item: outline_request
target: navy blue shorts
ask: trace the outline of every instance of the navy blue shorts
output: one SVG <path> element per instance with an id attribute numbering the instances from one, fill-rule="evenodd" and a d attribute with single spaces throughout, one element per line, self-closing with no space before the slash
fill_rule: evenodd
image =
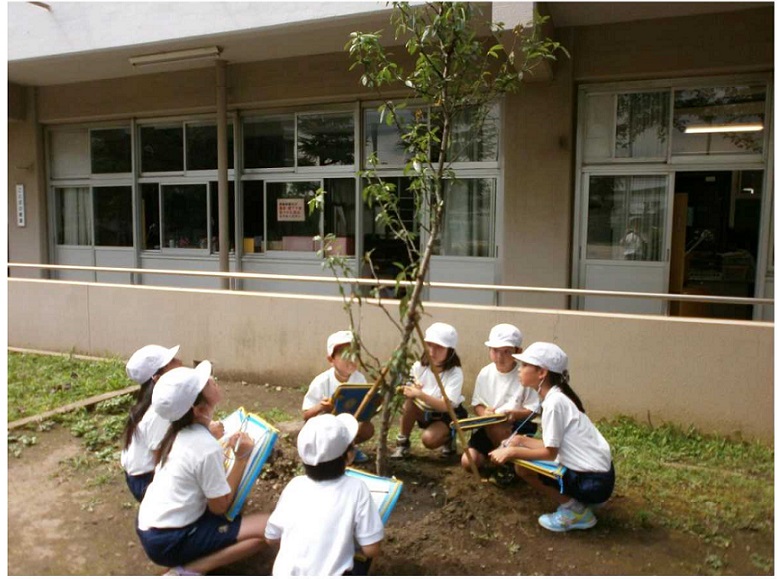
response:
<path id="1" fill-rule="evenodd" d="M 422 419 L 417 421 L 418 426 L 422 429 L 428 428 L 432 423 L 440 421 L 444 422 L 448 425 L 452 424 L 448 412 L 439 412 L 425 411 Z M 463 404 L 461 404 L 454 409 L 455 416 L 459 419 L 468 418 L 468 413 Z"/>
<path id="2" fill-rule="evenodd" d="M 565 497 L 569 496 L 585 504 L 599 504 L 609 499 L 613 491 L 615 482 L 615 471 L 612 463 L 610 470 L 606 472 L 577 472 L 567 468 L 562 480 Z M 559 480 L 539 475 L 542 482 L 548 486 L 560 488 Z"/>
<path id="3" fill-rule="evenodd" d="M 497 447 L 492 442 L 489 438 L 484 427 L 475 430 L 471 435 L 468 446 L 474 449 L 483 455 L 487 455 Z M 518 432 L 518 434 L 533 436 L 537 430 L 537 424 L 531 421 L 527 421 Z M 512 432 L 522 424 L 523 420 L 514 422 L 511 428 Z"/>
<path id="4" fill-rule="evenodd" d="M 144 531 L 136 529 L 142 545 L 149 558 L 156 564 L 169 567 L 184 566 L 192 561 L 221 550 L 236 543 L 242 517 L 238 516 L 231 522 L 222 516 L 215 515 L 207 510 L 197 521 L 183 528 L 160 529 L 154 528 Z"/>
<path id="5" fill-rule="evenodd" d="M 145 495 L 147 489 L 154 477 L 155 472 L 151 471 L 140 475 L 130 475 L 125 472 L 125 478 L 129 489 L 137 501 L 140 503 Z"/>

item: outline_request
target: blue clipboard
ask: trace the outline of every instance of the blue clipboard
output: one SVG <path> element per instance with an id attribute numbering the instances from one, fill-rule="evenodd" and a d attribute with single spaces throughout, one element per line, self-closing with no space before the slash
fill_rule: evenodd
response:
<path id="1" fill-rule="evenodd" d="M 332 397 L 333 407 L 333 414 L 341 414 L 346 413 L 354 415 L 365 397 L 373 386 L 371 384 L 359 383 L 344 383 L 337 388 Z M 379 389 L 376 389 L 373 394 L 370 400 L 366 405 L 360 415 L 354 417 L 360 422 L 364 422 L 369 420 L 377 413 L 380 408 L 381 400 Z"/>
<path id="2" fill-rule="evenodd" d="M 232 503 L 225 515 L 228 520 L 232 521 L 240 512 L 249 493 L 271 453 L 278 436 L 278 430 L 256 414 L 248 413 L 241 407 L 222 421 L 224 428 L 224 434 L 220 441 L 224 447 L 231 435 L 243 429 L 254 441 L 254 446 L 237 489 Z M 228 474 L 234 462 L 234 457 L 231 450 L 225 450 L 225 469 Z"/>
<path id="3" fill-rule="evenodd" d="M 393 477 L 389 478 L 383 477 L 357 469 L 347 467 L 345 475 L 362 480 L 366 484 L 377 507 L 383 523 L 386 525 L 390 515 L 393 510 L 402 491 L 403 482 Z"/>
<path id="4" fill-rule="evenodd" d="M 513 462 L 546 477 L 553 478 L 560 482 L 560 493 L 564 495 L 563 477 L 568 468 L 556 462 L 552 461 L 531 460 L 515 459 Z"/>

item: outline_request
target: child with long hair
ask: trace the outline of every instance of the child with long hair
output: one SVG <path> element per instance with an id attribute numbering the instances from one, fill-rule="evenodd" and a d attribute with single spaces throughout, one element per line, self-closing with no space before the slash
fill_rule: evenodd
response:
<path id="1" fill-rule="evenodd" d="M 152 409 L 171 423 L 160 447 L 160 459 L 156 474 L 140 506 L 137 522 L 137 532 L 146 553 L 154 563 L 173 568 L 166 574 L 175 575 L 204 574 L 214 569 L 257 553 L 263 546 L 267 514 L 238 515 L 231 522 L 223 516 L 229 509 L 253 448 L 253 440 L 245 433 L 236 433 L 228 441 L 235 454 L 233 467 L 227 476 L 224 466 L 224 450 L 209 430 L 215 408 L 221 398 L 221 390 L 211 376 L 211 362 L 203 361 L 194 369 L 182 367 L 169 371 L 156 384 L 152 398 Z"/>
<path id="2" fill-rule="evenodd" d="M 426 330 L 424 340 L 429 351 L 429 357 L 426 351 L 420 360 L 414 363 L 411 369 L 412 384 L 405 385 L 402 390 L 405 397 L 400 424 L 400 431 L 396 440 L 396 448 L 390 457 L 395 458 L 404 458 L 410 455 L 410 435 L 415 424 L 423 430 L 421 440 L 424 446 L 429 449 L 443 447 L 441 452 L 444 457 L 456 454 L 456 438 L 452 436 L 450 427 L 451 421 L 447 406 L 431 366 L 439 373 L 441 383 L 458 419 L 466 418 L 468 414 L 463 404 L 464 398 L 462 394 L 463 376 L 460 360 L 455 350 L 458 340 L 456 329 L 448 324 L 435 322 Z"/>
<path id="3" fill-rule="evenodd" d="M 307 421 L 298 435 L 297 448 L 305 470 L 305 475 L 295 477 L 284 489 L 275 508 L 267 523 L 265 535 L 270 545 L 281 545 L 273 567 L 273 576 L 307 575 L 312 576 L 350 575 L 354 569 L 355 544 L 359 546 L 369 560 L 379 555 L 385 528 L 367 485 L 363 481 L 345 475 L 346 466 L 353 459 L 355 438 L 358 431 L 358 423 L 352 415 L 344 413 L 336 416 L 329 414 L 318 415 Z"/>
<path id="4" fill-rule="evenodd" d="M 561 481 L 543 476 L 516 464 L 516 473 L 531 486 L 555 501 L 559 505 L 556 512 L 539 516 L 539 524 L 549 530 L 557 532 L 591 528 L 598 522 L 590 506 L 604 502 L 611 496 L 615 481 L 610 446 L 585 413 L 582 402 L 569 384 L 568 361 L 567 355 L 556 344 L 536 342 L 514 357 L 522 363 L 519 376 L 523 386 L 537 391 L 542 401 L 542 440 L 520 435 L 510 439 L 508 446 L 497 448 L 490 453 L 491 460 L 501 465 L 513 459 L 554 461 L 567 468 Z"/>
<path id="5" fill-rule="evenodd" d="M 167 371 L 182 365 L 181 360 L 176 357 L 180 346 L 168 348 L 153 344 L 142 347 L 131 356 L 126 365 L 126 372 L 129 378 L 140 385 L 135 402 L 129 413 L 121 439 L 122 443 L 121 463 L 129 489 L 138 502 L 142 500 L 147 488 L 154 476 L 157 450 L 169 426 L 169 421 L 162 418 L 150 409 L 154 385 Z"/>

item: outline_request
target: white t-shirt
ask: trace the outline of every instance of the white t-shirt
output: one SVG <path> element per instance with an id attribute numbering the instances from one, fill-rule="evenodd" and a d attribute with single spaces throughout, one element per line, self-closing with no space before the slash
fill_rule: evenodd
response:
<path id="1" fill-rule="evenodd" d="M 332 397 L 335 391 L 341 383 L 335 376 L 335 368 L 332 367 L 314 378 L 311 383 L 303 401 L 302 410 L 308 410 L 313 407 L 324 399 Z M 355 371 L 346 382 L 355 384 L 358 383 L 362 384 L 367 383 L 366 378 L 359 371 Z"/>
<path id="2" fill-rule="evenodd" d="M 133 434 L 132 440 L 129 446 L 121 451 L 121 465 L 127 474 L 134 476 L 152 472 L 155 467 L 153 452 L 158 449 L 171 423 L 157 414 L 152 408 L 148 408 Z"/>
<path id="3" fill-rule="evenodd" d="M 205 426 L 196 423 L 180 430 L 163 466 L 159 466 L 140 506 L 138 517 L 138 527 L 142 530 L 153 528 L 181 528 L 194 522 L 206 511 L 208 499 L 218 498 L 230 493 L 231 489 L 227 481 L 224 466 L 224 456 L 222 447 Z"/>
<path id="4" fill-rule="evenodd" d="M 506 373 L 500 373 L 495 364 L 492 363 L 482 368 L 476 379 L 472 401 L 472 406 L 482 405 L 488 408 L 494 408 L 496 412 L 501 413 L 522 408 L 523 407 L 532 411 L 536 410 L 539 403 L 539 398 L 535 390 L 523 387 L 520 382 L 518 375 L 520 365 L 517 363 L 512 370 Z"/>
<path id="5" fill-rule="evenodd" d="M 439 374 L 440 378 L 446 393 L 454 408 L 458 407 L 464 400 L 462 393 L 463 381 L 463 373 L 461 367 L 454 367 Z M 438 399 L 442 399 L 443 397 L 433 372 L 429 366 L 422 366 L 420 362 L 416 360 L 411 369 L 411 373 L 415 381 L 422 385 L 422 391 Z"/>
<path id="6" fill-rule="evenodd" d="M 306 476 L 295 477 L 284 489 L 275 508 L 266 525 L 265 535 L 268 540 L 280 540 L 280 548 L 273 567 L 273 576 L 307 575 L 312 576 L 328 576 L 341 575 L 352 568 L 355 551 L 354 541 L 362 546 L 373 544 L 383 539 L 384 529 L 378 510 L 364 481 L 343 475 L 339 479 L 316 482 Z"/>
<path id="7" fill-rule="evenodd" d="M 560 388 L 555 386 L 547 394 L 542 404 L 542 433 L 544 446 L 558 448 L 557 462 L 573 470 L 581 472 L 606 472 L 610 469 L 612 460 L 610 446 L 585 413 L 580 412 L 572 400 L 565 395 Z"/>

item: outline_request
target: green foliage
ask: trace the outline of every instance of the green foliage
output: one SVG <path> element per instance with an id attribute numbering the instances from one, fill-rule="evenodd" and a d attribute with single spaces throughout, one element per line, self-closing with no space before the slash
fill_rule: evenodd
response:
<path id="1" fill-rule="evenodd" d="M 124 362 L 120 360 L 96 361 L 79 360 L 72 357 L 16 353 L 8 352 L 8 418 L 9 422 L 22 418 L 36 415 L 49 410 L 99 394 L 124 388 L 130 385 L 124 370 Z"/>
<path id="2" fill-rule="evenodd" d="M 545 19 L 536 14 L 532 26 L 505 31 L 503 24 L 492 24 L 490 34 L 483 34 L 485 20 L 480 3 L 438 2 L 421 5 L 395 1 L 390 21 L 396 42 L 401 41 L 405 54 L 399 57 L 385 49 L 383 32 L 352 32 L 345 47 L 352 62 L 351 69 L 361 69 L 361 86 L 374 90 L 382 103 L 378 109 L 381 122 L 394 128 L 406 160 L 403 172 L 406 199 L 391 180 L 386 180 L 377 169 L 381 161 L 374 152 L 359 173 L 364 182 L 363 195 L 366 205 L 374 211 L 377 227 L 404 245 L 406 257 L 397 263 L 392 295 L 399 300 L 396 318 L 381 302 L 387 288 L 378 283 L 348 288 L 339 284 L 344 307 L 360 348 L 360 364 L 370 379 L 379 380 L 385 399 L 395 395 L 395 386 L 407 378 L 409 365 L 421 355 L 413 333 L 423 312 L 422 293 L 432 255 L 439 240 L 444 213 L 446 188 L 457 179 L 452 163 L 466 159 L 465 152 L 481 139 L 496 98 L 516 90 L 524 76 L 545 60 L 553 60 L 562 45 L 540 34 Z M 352 308 L 361 307 L 363 296 L 373 297 L 399 331 L 399 342 L 388 363 L 369 353 L 359 336 L 359 324 Z M 347 260 L 328 250 L 333 236 L 326 235 L 320 255 L 336 276 L 354 277 Z M 391 410 L 398 404 L 384 404 L 381 421 L 379 458 L 385 454 Z M 327 193 L 320 190 L 308 207 L 312 212 L 322 208 Z M 412 220 L 403 217 L 402 205 L 412 195 L 414 214 Z M 378 281 L 369 251 L 359 272 L 367 271 Z M 383 91 L 406 91 L 403 98 L 384 98 Z M 382 474 L 385 464 L 378 460 L 378 472 Z"/>
<path id="3" fill-rule="evenodd" d="M 694 427 L 683 429 L 674 425 L 655 427 L 638 424 L 630 418 L 621 417 L 598 424 L 599 428 L 612 447 L 617 474 L 617 492 L 645 503 L 647 507 L 637 513 L 639 526 L 655 520 L 665 526 L 684 530 L 703 537 L 716 546 L 727 547 L 732 540 L 722 533 L 723 529 L 772 530 L 774 506 L 774 449 L 757 442 L 733 441 L 721 436 L 702 435 Z"/>

